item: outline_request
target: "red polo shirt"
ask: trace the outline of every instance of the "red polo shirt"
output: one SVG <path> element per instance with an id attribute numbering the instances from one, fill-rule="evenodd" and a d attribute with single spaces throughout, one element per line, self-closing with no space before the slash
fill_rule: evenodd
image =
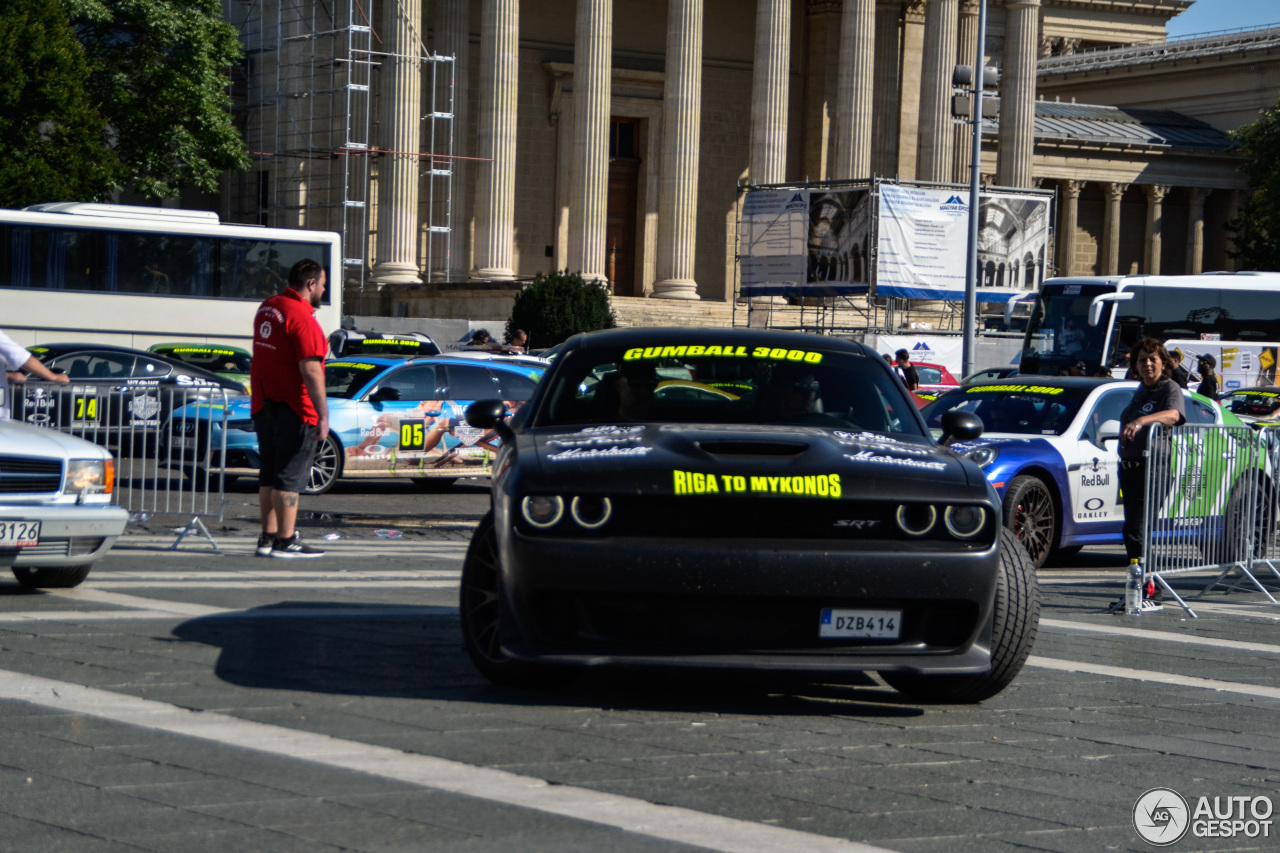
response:
<path id="1" fill-rule="evenodd" d="M 318 414 L 308 393 L 298 363 L 305 358 L 324 358 L 328 351 L 327 340 L 316 319 L 313 307 L 298 291 L 288 287 L 284 292 L 263 302 L 257 311 L 254 322 L 253 356 L 250 375 L 252 412 L 256 414 L 267 400 L 286 402 L 305 423 L 315 425 L 318 421 Z"/>

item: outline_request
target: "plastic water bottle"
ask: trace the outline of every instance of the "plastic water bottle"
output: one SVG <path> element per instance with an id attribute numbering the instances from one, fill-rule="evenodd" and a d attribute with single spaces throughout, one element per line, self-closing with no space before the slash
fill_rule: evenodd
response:
<path id="1" fill-rule="evenodd" d="M 1135 560 L 1130 563 L 1127 572 L 1125 592 L 1125 614 L 1130 615 L 1140 615 L 1143 595 L 1143 570 L 1141 564 Z"/>

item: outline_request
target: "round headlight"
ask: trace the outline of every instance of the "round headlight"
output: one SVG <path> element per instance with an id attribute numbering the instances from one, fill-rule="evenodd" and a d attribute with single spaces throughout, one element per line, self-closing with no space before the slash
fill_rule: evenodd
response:
<path id="1" fill-rule="evenodd" d="M 970 539 L 977 535 L 983 528 L 985 521 L 985 509 L 979 506 L 959 505 L 948 507 L 944 514 L 944 522 L 947 529 L 953 536 L 959 539 Z"/>
<path id="2" fill-rule="evenodd" d="M 917 537 L 925 535 L 935 526 L 937 513 L 932 505 L 904 505 L 899 506 L 896 515 L 897 524 L 903 532 L 910 536 Z"/>
<path id="3" fill-rule="evenodd" d="M 610 519 L 612 510 L 611 503 L 609 497 L 573 497 L 570 507 L 570 512 L 575 522 L 585 529 L 596 529 L 604 525 Z"/>
<path id="4" fill-rule="evenodd" d="M 543 529 L 552 527 L 561 520 L 564 510 L 564 500 L 558 496 L 533 495 L 524 497 L 521 506 L 523 515 L 526 521 L 534 527 Z"/>
<path id="5" fill-rule="evenodd" d="M 999 452 L 996 447 L 989 445 L 983 445 L 973 449 L 967 454 L 970 459 L 983 468 L 987 467 L 997 459 Z"/>

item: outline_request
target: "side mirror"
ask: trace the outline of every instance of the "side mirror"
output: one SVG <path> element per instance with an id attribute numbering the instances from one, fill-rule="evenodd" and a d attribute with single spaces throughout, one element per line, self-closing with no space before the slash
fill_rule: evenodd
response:
<path id="1" fill-rule="evenodd" d="M 945 413 L 942 418 L 942 433 L 941 444 L 946 446 L 955 441 L 970 441 L 976 439 L 982 434 L 984 426 L 980 418 L 971 412 L 953 410 Z"/>
<path id="2" fill-rule="evenodd" d="M 1102 423 L 1098 428 L 1096 434 L 1096 442 L 1100 445 L 1109 440 L 1119 440 L 1121 432 L 1120 423 L 1117 419 L 1110 419 Z"/>
<path id="3" fill-rule="evenodd" d="M 402 396 L 399 390 L 391 387 L 380 387 L 373 392 L 368 398 L 368 402 L 377 402 L 400 401 Z"/>
<path id="4" fill-rule="evenodd" d="M 468 406 L 465 412 L 465 419 L 473 427 L 495 431 L 504 442 L 509 442 L 514 436 L 505 420 L 506 410 L 505 403 L 499 399 L 486 399 L 477 401 Z"/>

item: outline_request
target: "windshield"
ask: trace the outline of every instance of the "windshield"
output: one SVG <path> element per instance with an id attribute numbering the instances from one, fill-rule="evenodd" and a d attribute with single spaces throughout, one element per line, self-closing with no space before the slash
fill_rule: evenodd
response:
<path id="1" fill-rule="evenodd" d="M 350 399 L 355 397 L 359 391 L 371 381 L 388 369 L 386 365 L 355 361 L 332 361 L 325 364 L 325 392 L 327 397 Z"/>
<path id="2" fill-rule="evenodd" d="M 1274 390 L 1241 390 L 1232 393 L 1222 401 L 1223 406 L 1229 409 L 1233 414 L 1251 417 L 1270 417 L 1280 413 L 1280 391 Z"/>
<path id="3" fill-rule="evenodd" d="M 859 354 L 761 348 L 729 345 L 576 350 L 562 355 L 546 397 L 535 416 L 534 426 L 581 424 L 613 424 L 627 421 L 720 424 L 793 424 L 922 436 L 911 399 L 880 359 Z"/>
<path id="4" fill-rule="evenodd" d="M 1023 374 L 1058 375 L 1094 375 L 1102 364 L 1102 348 L 1112 306 L 1105 306 L 1101 321 L 1095 328 L 1088 325 L 1089 308 L 1094 298 L 1104 293 L 1114 292 L 1115 288 L 1108 285 L 1044 284 L 1029 321 L 1018 371 Z"/>
<path id="5" fill-rule="evenodd" d="M 246 352 L 225 348 L 194 345 L 158 348 L 154 352 L 213 372 L 226 373 L 242 373 L 246 374 L 250 372 L 251 356 Z"/>
<path id="6" fill-rule="evenodd" d="M 984 433 L 1007 433 L 1027 435 L 1062 435 L 1068 428 L 1092 388 L 1070 388 L 1015 384 L 1002 384 L 971 387 L 944 395 L 920 411 L 931 431 L 941 432 L 943 414 L 955 410 L 976 414 L 983 421 Z"/>

